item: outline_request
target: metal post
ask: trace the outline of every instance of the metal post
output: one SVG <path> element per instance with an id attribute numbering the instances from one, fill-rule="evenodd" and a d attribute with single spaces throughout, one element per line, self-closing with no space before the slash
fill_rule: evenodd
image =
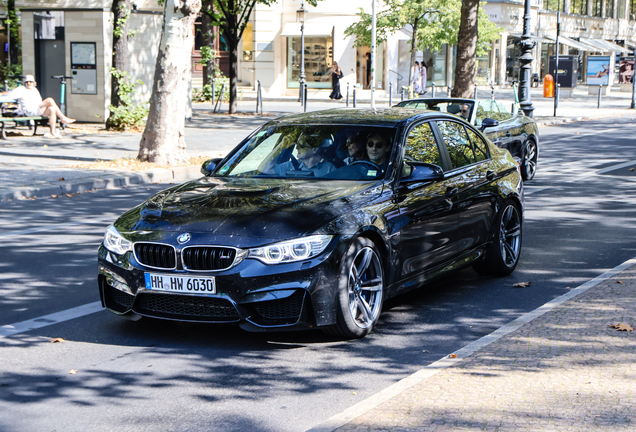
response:
<path id="1" fill-rule="evenodd" d="M 477 99 L 477 93 L 478 89 L 476 85 L 475 84 L 474 93 L 474 99 Z"/>
<path id="2" fill-rule="evenodd" d="M 559 70 L 559 47 L 560 25 L 560 10 L 557 13 L 557 23 L 556 42 L 555 46 L 556 50 L 555 63 L 555 73 L 554 82 L 555 92 L 554 99 L 555 97 L 554 104 L 554 111 L 553 116 L 555 117 L 557 116 L 557 112 L 559 97 L 559 86 L 558 82 Z M 560 9 L 560 1 L 558 2 L 558 9 Z"/>
<path id="3" fill-rule="evenodd" d="M 630 107 L 632 109 L 636 109 L 636 73 L 632 75 L 632 99 Z"/>
<path id="4" fill-rule="evenodd" d="M 392 107 L 393 104 L 392 99 L 392 91 L 393 85 L 391 81 L 389 84 L 389 107 Z"/>
<path id="5" fill-rule="evenodd" d="M 376 0 L 372 0 L 372 16 L 371 49 L 371 101 L 370 105 L 373 110 L 375 107 L 375 91 L 376 77 L 375 73 L 376 51 Z"/>
<path id="6" fill-rule="evenodd" d="M 4 80 L 4 91 L 8 91 L 8 80 Z"/>
<path id="7" fill-rule="evenodd" d="M 518 44 L 521 51 L 521 55 L 519 59 L 521 65 L 520 72 L 520 106 L 526 116 L 533 117 L 534 108 L 532 104 L 530 91 L 531 89 L 532 63 L 534 59 L 532 55 L 532 51 L 536 44 L 535 40 L 531 38 L 530 30 L 531 18 L 531 13 L 530 0 L 525 0 L 525 9 L 523 27 L 523 34 Z"/>
<path id="8" fill-rule="evenodd" d="M 346 99 L 346 107 L 349 107 L 349 100 L 350 88 L 350 84 L 351 83 L 347 82 Z"/>
<path id="9" fill-rule="evenodd" d="M 436 96 L 436 87 L 434 81 L 432 84 L 432 96 L 430 97 L 435 98 Z"/>
<path id="10" fill-rule="evenodd" d="M 355 108 L 357 104 L 356 92 L 356 88 L 354 88 L 353 91 L 353 107 Z"/>
<path id="11" fill-rule="evenodd" d="M 262 99 L 261 88 L 261 84 L 260 80 L 257 80 L 257 90 L 256 109 L 256 113 L 257 115 L 259 111 L 259 107 L 260 107 L 261 113 L 262 116 Z"/>
<path id="12" fill-rule="evenodd" d="M 601 84 L 599 84 L 598 92 L 597 109 L 600 109 L 601 102 L 602 90 L 603 85 Z"/>
<path id="13" fill-rule="evenodd" d="M 404 94 L 405 90 L 404 87 L 402 87 L 401 92 L 401 101 L 404 101 Z"/>
<path id="14" fill-rule="evenodd" d="M 212 106 L 215 106 L 215 80 L 212 80 L 212 102 L 211 100 Z"/>
<path id="15" fill-rule="evenodd" d="M 305 80 L 305 60 L 304 55 L 305 47 L 304 28 L 305 24 L 304 9 L 304 1 L 302 1 L 300 10 L 302 11 L 301 16 L 302 14 L 301 21 L 301 60 L 299 81 L 300 93 L 300 97 L 301 103 L 304 107 L 305 97 L 303 87 Z"/>
<path id="16" fill-rule="evenodd" d="M 223 83 L 221 89 L 219 97 L 217 100 L 215 105 L 214 106 L 213 113 L 216 113 L 217 111 L 217 106 L 219 111 L 219 113 L 221 108 L 224 95 L 225 85 L 225 83 Z"/>
<path id="17" fill-rule="evenodd" d="M 303 111 L 306 112 L 307 110 L 307 85 L 305 82 L 303 85 L 304 88 L 303 93 Z"/>

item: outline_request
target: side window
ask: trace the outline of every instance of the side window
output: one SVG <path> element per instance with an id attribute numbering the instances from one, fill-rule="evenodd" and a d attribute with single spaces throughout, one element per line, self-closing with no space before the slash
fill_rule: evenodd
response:
<path id="1" fill-rule="evenodd" d="M 473 131 L 467 128 L 466 129 L 474 150 L 477 162 L 484 160 L 489 158 L 488 149 L 486 142 L 478 135 Z"/>
<path id="2" fill-rule="evenodd" d="M 437 144 L 429 123 L 424 123 L 413 128 L 409 133 L 407 140 L 405 151 L 405 161 L 414 161 L 433 164 L 441 167 L 441 158 Z"/>
<path id="3" fill-rule="evenodd" d="M 472 146 L 465 129 L 463 125 L 459 123 L 448 121 L 437 121 L 438 127 L 443 137 L 448 150 L 452 165 L 452 168 L 457 168 L 475 163 L 476 160 L 473 151 Z"/>

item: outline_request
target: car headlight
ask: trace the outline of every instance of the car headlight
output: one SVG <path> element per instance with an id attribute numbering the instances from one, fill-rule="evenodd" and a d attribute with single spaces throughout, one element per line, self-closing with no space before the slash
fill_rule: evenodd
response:
<path id="1" fill-rule="evenodd" d="M 104 247 L 110 251 L 119 255 L 122 255 L 127 252 L 132 250 L 133 243 L 127 240 L 111 225 L 106 231 L 104 237 L 104 242 L 103 240 Z"/>
<path id="2" fill-rule="evenodd" d="M 248 258 L 255 258 L 267 264 L 274 264 L 294 262 L 312 258 L 322 253 L 328 245 L 333 237 L 330 235 L 317 235 L 306 237 L 293 240 L 276 243 L 262 247 L 249 249 Z"/>

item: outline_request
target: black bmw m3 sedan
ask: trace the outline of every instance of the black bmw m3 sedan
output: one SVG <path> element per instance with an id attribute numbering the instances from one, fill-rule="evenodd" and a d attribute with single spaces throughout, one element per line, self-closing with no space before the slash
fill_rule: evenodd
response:
<path id="1" fill-rule="evenodd" d="M 204 162 L 201 178 L 163 190 L 121 216 L 107 230 L 99 252 L 99 289 L 103 306 L 116 314 L 136 318 L 143 316 L 182 321 L 237 324 L 250 331 L 318 328 L 340 338 L 364 337 L 377 324 L 385 300 L 469 265 L 482 274 L 509 275 L 519 263 L 523 220 L 523 187 L 519 168 L 508 151 L 496 147 L 477 129 L 455 116 L 438 112 L 395 108 L 390 109 L 337 109 L 283 117 L 269 122 L 251 134 L 224 158 Z"/>

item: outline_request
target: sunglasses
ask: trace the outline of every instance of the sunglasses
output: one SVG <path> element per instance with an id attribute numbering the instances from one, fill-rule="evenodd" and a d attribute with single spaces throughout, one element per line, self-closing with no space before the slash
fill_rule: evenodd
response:
<path id="1" fill-rule="evenodd" d="M 372 148 L 382 148 L 386 145 L 385 144 L 384 142 L 380 142 L 368 141 L 367 143 L 367 147 Z"/>

